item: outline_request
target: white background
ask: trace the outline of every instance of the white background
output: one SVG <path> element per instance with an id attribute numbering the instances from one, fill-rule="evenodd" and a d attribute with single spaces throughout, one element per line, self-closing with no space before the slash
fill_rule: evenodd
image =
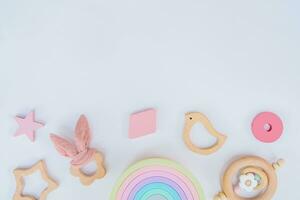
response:
<path id="1" fill-rule="evenodd" d="M 15 189 L 15 183 L 12 171 L 18 167 L 27 167 L 42 159 L 46 161 L 50 174 L 60 183 L 60 187 L 49 195 L 48 200 L 107 200 L 118 176 L 131 164 L 141 159 L 157 156 L 169 158 L 183 164 L 198 178 L 204 189 L 207 199 L 211 199 L 220 189 L 219 179 L 228 162 L 237 156 L 250 154 L 262 156 L 271 162 L 279 158 L 286 158 L 287 164 L 278 172 L 279 186 L 274 200 L 294 200 L 300 198 L 299 188 L 300 178 L 299 134 L 300 112 L 300 47 L 300 5 L 300 1 L 258 0 L 247 1 L 233 0 L 224 1 L 132 0 L 48 0 L 0 0 L 0 200 L 11 200 Z M 105 161 L 108 172 L 105 178 L 88 187 L 83 186 L 69 172 L 69 160 L 59 155 L 49 141 L 49 133 L 53 132 L 71 138 L 76 121 L 81 113 L 87 114 L 93 131 L 92 146 L 102 151 L 105 155 Z M 185 146 L 182 140 L 182 131 L 184 123 L 184 114 L 189 111 L 200 111 L 205 113 L 219 131 L 228 135 L 228 141 L 221 150 L 211 156 L 203 156 L 192 153 Z M 253 137 L 250 128 L 251 121 L 256 114 L 266 110 L 276 112 L 284 121 L 285 130 L 281 139 L 272 144 L 265 144 L 258 141 Z M 156 134 L 135 140 L 127 139 L 128 119 L 131 113 L 149 107 L 157 108 L 158 112 L 158 130 Z M 45 127 L 38 130 L 35 143 L 31 143 L 25 136 L 14 138 L 14 133 L 18 127 L 14 119 L 17 114 L 23 116 L 34 109 L 36 113 L 36 119 L 46 123 Z M 199 127 L 193 130 L 193 136 L 199 144 L 208 144 L 214 141 Z"/>

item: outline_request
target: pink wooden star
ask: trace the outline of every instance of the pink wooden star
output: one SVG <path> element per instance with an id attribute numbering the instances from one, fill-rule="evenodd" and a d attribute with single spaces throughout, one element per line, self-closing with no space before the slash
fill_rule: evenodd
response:
<path id="1" fill-rule="evenodd" d="M 15 119 L 19 125 L 19 129 L 16 131 L 15 136 L 20 136 L 18 135 L 26 134 L 29 139 L 33 142 L 35 139 L 35 130 L 44 126 L 44 124 L 35 121 L 35 115 L 34 111 L 32 111 L 24 118 L 23 118 L 16 116 Z"/>

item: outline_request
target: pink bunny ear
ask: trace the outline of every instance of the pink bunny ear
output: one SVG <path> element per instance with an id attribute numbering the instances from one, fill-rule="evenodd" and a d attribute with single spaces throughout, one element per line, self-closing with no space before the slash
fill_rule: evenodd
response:
<path id="1" fill-rule="evenodd" d="M 90 143 L 91 139 L 91 133 L 89 127 L 88 121 L 86 117 L 83 115 L 81 115 L 77 123 L 75 130 L 75 143 L 78 151 L 80 152 L 85 151 L 88 147 Z"/>
<path id="2" fill-rule="evenodd" d="M 71 143 L 65 139 L 58 136 L 54 134 L 51 134 L 50 137 L 55 146 L 55 147 L 60 154 L 67 157 L 73 157 L 78 153 L 75 145 Z"/>

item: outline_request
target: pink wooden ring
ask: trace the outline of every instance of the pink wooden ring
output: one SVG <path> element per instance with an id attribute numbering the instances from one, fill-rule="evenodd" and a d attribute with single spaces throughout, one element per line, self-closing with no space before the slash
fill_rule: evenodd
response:
<path id="1" fill-rule="evenodd" d="M 270 143 L 274 142 L 279 139 L 282 134 L 283 130 L 283 124 L 281 119 L 275 114 L 271 112 L 262 112 L 257 115 L 253 120 L 252 125 L 252 132 L 255 137 L 261 142 Z"/>

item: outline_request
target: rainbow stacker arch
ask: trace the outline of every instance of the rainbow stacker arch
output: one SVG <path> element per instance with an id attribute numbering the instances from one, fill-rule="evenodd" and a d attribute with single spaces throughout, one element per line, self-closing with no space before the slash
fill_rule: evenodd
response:
<path id="1" fill-rule="evenodd" d="M 205 200 L 204 194 L 202 188 L 199 183 L 193 175 L 187 170 L 182 166 L 175 162 L 170 160 L 159 158 L 153 158 L 140 161 L 134 164 L 127 169 L 122 175 L 117 182 L 113 190 L 111 195 L 110 200 L 148 200 L 154 197 L 160 197 L 160 199 L 169 200 Z"/>

